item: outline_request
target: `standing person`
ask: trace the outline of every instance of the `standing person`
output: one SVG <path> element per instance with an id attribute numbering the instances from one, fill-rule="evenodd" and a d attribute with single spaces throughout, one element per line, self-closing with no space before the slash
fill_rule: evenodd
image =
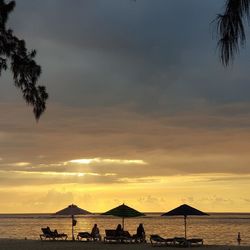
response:
<path id="1" fill-rule="evenodd" d="M 141 222 L 137 228 L 136 240 L 140 242 L 144 242 L 146 241 L 145 238 L 146 234 L 145 236 L 145 231 L 142 223 Z"/>
<path id="2" fill-rule="evenodd" d="M 91 232 L 91 235 L 95 241 L 97 238 L 100 242 L 101 240 L 101 236 L 99 231 L 99 227 L 98 229 L 97 224 L 94 224 L 94 225 Z"/>
<path id="3" fill-rule="evenodd" d="M 241 236 L 239 231 L 238 233 L 237 240 L 239 246 L 241 243 Z"/>

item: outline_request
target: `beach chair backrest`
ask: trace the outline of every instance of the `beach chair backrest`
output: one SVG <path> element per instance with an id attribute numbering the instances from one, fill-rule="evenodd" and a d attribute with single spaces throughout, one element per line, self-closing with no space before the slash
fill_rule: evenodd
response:
<path id="1" fill-rule="evenodd" d="M 123 236 L 127 237 L 131 237 L 130 233 L 128 231 L 124 231 L 123 234 Z"/>
<path id="2" fill-rule="evenodd" d="M 107 229 L 106 228 L 105 233 L 107 237 L 112 237 L 116 236 L 116 230 Z"/>
<path id="3" fill-rule="evenodd" d="M 45 228 L 41 228 L 42 231 L 44 235 L 51 235 L 51 231 L 49 227 Z"/>

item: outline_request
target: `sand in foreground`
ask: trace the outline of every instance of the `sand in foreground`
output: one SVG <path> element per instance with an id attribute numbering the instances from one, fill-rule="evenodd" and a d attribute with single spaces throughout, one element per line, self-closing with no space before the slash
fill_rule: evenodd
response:
<path id="1" fill-rule="evenodd" d="M 45 241 L 42 242 L 38 240 L 10 240 L 0 239 L 0 250 L 72 250 L 76 249 L 83 250 L 117 250 L 115 249 L 122 250 L 153 250 L 160 249 L 158 250 L 164 249 L 173 250 L 182 249 L 184 248 L 168 247 L 154 247 L 149 244 L 107 244 L 95 242 L 72 242 L 68 241 L 64 242 L 55 241 L 57 242 Z M 239 246 L 241 247 L 233 246 L 203 246 L 201 247 L 193 247 L 188 249 L 203 250 L 250 250 L 250 246 Z"/>

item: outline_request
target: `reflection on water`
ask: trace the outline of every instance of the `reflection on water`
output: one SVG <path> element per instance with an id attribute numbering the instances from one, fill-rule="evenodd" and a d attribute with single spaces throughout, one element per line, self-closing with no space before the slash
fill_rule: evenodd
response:
<path id="1" fill-rule="evenodd" d="M 242 245 L 250 245 L 250 214 L 218 214 L 220 213 L 202 217 L 189 217 L 187 221 L 188 225 L 188 229 L 187 231 L 188 237 L 203 237 L 205 244 L 212 244 L 233 245 L 237 245 L 237 235 L 240 231 L 242 240 Z M 48 215 L 40 215 L 28 214 L 26 215 L 0 215 L 0 238 L 15 238 L 22 239 L 26 237 L 29 239 L 38 239 L 41 232 L 41 227 L 49 226 L 53 229 L 56 229 L 60 232 L 64 232 L 71 236 L 71 217 L 60 217 L 60 218 Z M 183 236 L 184 232 L 184 222 L 182 217 L 162 217 L 157 213 L 153 214 L 148 214 L 144 217 L 132 218 L 125 219 L 125 228 L 132 234 L 134 234 L 139 223 L 143 223 L 148 237 L 151 234 L 159 234 L 165 237 Z M 89 216 L 77 216 L 77 220 L 78 222 L 75 228 L 75 232 L 84 231 L 90 231 L 94 223 L 97 223 L 100 229 L 101 234 L 104 235 L 106 229 L 112 229 L 116 228 L 117 224 L 121 223 L 121 219 L 116 217 L 103 216 L 99 215 L 93 215 Z"/>

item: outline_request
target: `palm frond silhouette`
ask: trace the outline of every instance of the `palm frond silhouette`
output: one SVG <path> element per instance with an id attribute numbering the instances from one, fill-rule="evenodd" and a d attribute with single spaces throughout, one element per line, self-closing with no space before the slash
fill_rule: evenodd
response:
<path id="1" fill-rule="evenodd" d="M 244 47 L 246 39 L 245 31 L 244 26 L 245 21 L 249 21 L 249 16 L 250 0 L 227 0 L 225 6 L 225 10 L 223 14 L 219 14 L 215 20 L 217 25 L 217 33 L 219 38 L 218 45 L 220 56 L 221 61 L 224 66 L 228 66 L 230 62 L 234 60 L 235 56 L 239 51 L 240 47 Z"/>

